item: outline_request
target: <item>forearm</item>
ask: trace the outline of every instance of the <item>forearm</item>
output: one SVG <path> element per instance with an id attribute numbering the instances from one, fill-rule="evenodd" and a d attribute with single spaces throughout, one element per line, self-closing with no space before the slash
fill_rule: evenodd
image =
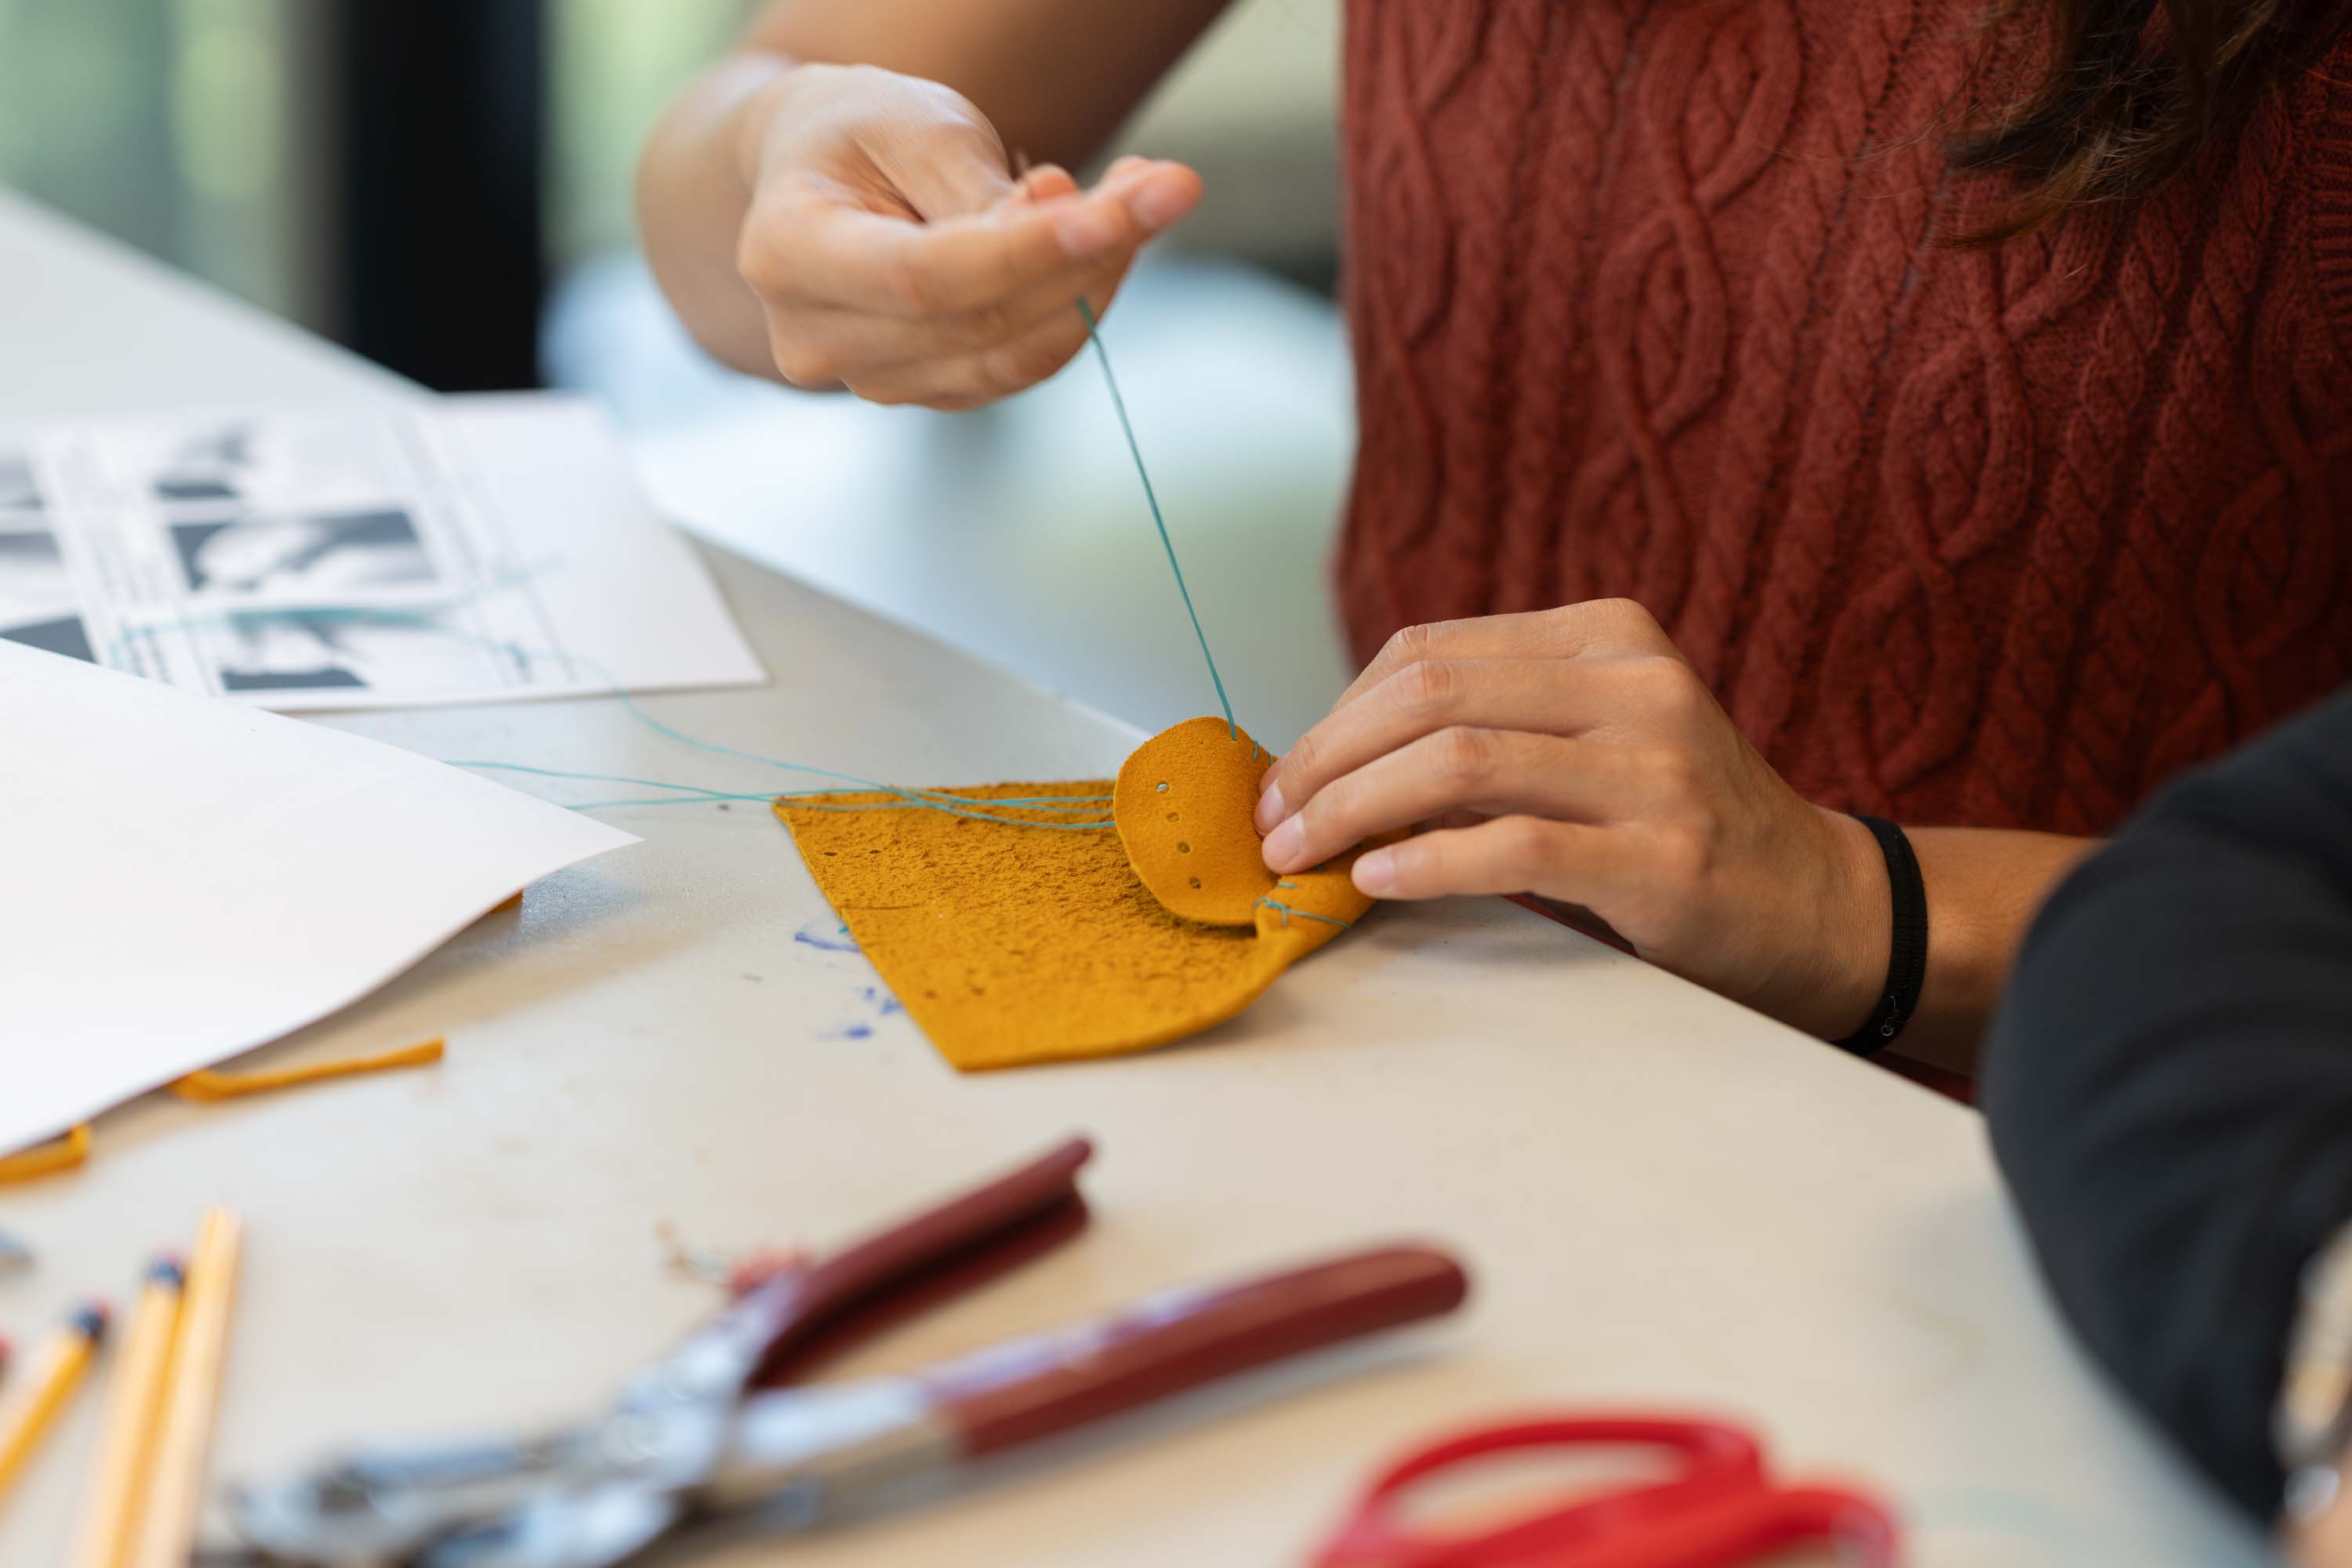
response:
<path id="1" fill-rule="evenodd" d="M 1929 945 L 1927 972 L 1917 1011 L 1893 1048 L 1908 1058 L 1972 1073 L 1984 1030 L 2004 989 L 2022 938 L 2045 898 L 2097 844 L 2096 840 L 2046 834 L 1988 829 L 1922 828 L 1908 833 L 1920 865 L 1928 904 Z"/>
<path id="2" fill-rule="evenodd" d="M 2352 1459 L 2339 1471 L 2338 1502 L 2312 1520 L 2291 1523 L 2283 1535 L 2290 1561 L 2299 1568 L 2352 1568 Z"/>
<path id="3" fill-rule="evenodd" d="M 691 335 L 714 357 L 741 373 L 777 378 L 761 305 L 737 268 L 737 247 L 754 189 L 751 153 L 789 63 L 780 57 L 753 51 L 734 57 L 694 81 L 670 107 L 647 143 L 638 170 L 637 200 L 644 250 L 657 282 Z"/>
<path id="4" fill-rule="evenodd" d="M 1928 950 L 1918 1005 L 1891 1049 L 1896 1054 L 1967 1074 L 1973 1070 L 1979 1040 L 2007 981 L 2010 967 L 2032 916 L 2051 889 L 2094 847 L 2096 841 L 2037 833 L 1969 828 L 1916 828 L 1906 830 L 1920 867 L 1927 904 Z M 1795 984 L 1748 1001 L 1768 1012 L 1827 1038 L 1842 1038 L 1872 1017 L 1885 1016 L 1892 932 L 1892 897 L 1885 856 L 1868 829 L 1853 817 L 1823 811 L 1841 850 L 1817 906 L 1834 912 L 1819 945 L 1820 979 L 1798 974 Z"/>
<path id="5" fill-rule="evenodd" d="M 1090 158 L 1228 3 L 1224 0 L 774 0 L 746 32 L 745 48 L 800 61 L 870 66 L 946 84 L 971 100 L 998 129 L 1008 150 L 1076 168 Z"/>

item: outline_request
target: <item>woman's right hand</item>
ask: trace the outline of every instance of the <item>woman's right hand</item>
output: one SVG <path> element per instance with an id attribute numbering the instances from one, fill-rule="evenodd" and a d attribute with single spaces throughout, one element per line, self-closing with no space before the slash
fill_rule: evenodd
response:
<path id="1" fill-rule="evenodd" d="M 736 265 L 760 302 L 777 373 L 798 387 L 842 387 L 877 403 L 961 410 L 1022 391 L 1056 372 L 1085 345 L 1087 330 L 1076 300 L 1104 311 L 1142 245 L 1188 215 L 1201 199 L 1200 177 L 1181 164 L 1129 157 L 1114 163 L 1093 191 L 1083 191 L 1065 170 L 1044 164 L 1017 176 L 994 129 L 974 105 L 949 87 L 872 68 L 795 64 L 761 87 L 743 121 L 742 169 L 753 194 L 737 244 Z"/>

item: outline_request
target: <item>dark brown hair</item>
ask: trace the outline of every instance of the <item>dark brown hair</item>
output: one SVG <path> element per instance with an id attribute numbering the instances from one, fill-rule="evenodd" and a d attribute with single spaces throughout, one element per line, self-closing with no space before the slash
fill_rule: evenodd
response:
<path id="1" fill-rule="evenodd" d="M 2181 174 L 2217 132 L 2231 125 L 2264 88 L 2316 56 L 2344 34 L 2347 0 L 2000 0 L 1989 37 L 2011 40 L 2040 22 L 2043 35 L 2021 68 L 1994 66 L 1990 47 L 1971 93 L 1996 100 L 1969 114 L 1969 127 L 1950 146 L 1954 164 L 1966 171 L 2006 173 L 2014 180 L 2011 197 L 1958 242 L 1988 246 L 2034 230 L 2066 211 L 2092 204 L 2143 199 Z"/>

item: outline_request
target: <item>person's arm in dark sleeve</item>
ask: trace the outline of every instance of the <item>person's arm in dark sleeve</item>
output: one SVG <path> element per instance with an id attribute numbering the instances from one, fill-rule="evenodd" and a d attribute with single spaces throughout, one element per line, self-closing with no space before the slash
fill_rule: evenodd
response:
<path id="1" fill-rule="evenodd" d="M 2272 1444 L 2272 1416 L 2305 1265 L 2352 1216 L 2352 693 L 2344 694 L 2170 789 L 2060 888 L 2030 932 L 1987 1051 L 1982 1094 L 1995 1149 L 2054 1297 L 2084 1342 L 2134 1400 L 2241 1506 L 2265 1521 L 2278 1511 L 2284 1478 Z"/>

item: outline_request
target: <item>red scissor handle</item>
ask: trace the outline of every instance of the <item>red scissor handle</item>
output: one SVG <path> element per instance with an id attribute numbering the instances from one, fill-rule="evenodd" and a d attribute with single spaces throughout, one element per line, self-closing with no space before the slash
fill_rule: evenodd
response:
<path id="1" fill-rule="evenodd" d="M 1899 1536 L 1887 1510 L 1864 1495 L 1820 1487 L 1781 1488 L 1768 1477 L 1760 1446 L 1742 1428 L 1718 1422 L 1632 1415 L 1603 1415 L 1533 1419 L 1472 1430 L 1420 1450 L 1377 1477 L 1352 1515 L 1315 1561 L 1315 1568 L 1735 1568 L 1783 1548 L 1816 1542 L 1839 1542 L 1858 1568 L 1894 1568 Z M 1660 1447 L 1680 1458 L 1668 1478 L 1604 1491 L 1496 1529 L 1448 1534 L 1408 1531 L 1395 1517 L 1404 1492 L 1428 1478 L 1493 1455 L 1532 1448 L 1601 1447 Z"/>

